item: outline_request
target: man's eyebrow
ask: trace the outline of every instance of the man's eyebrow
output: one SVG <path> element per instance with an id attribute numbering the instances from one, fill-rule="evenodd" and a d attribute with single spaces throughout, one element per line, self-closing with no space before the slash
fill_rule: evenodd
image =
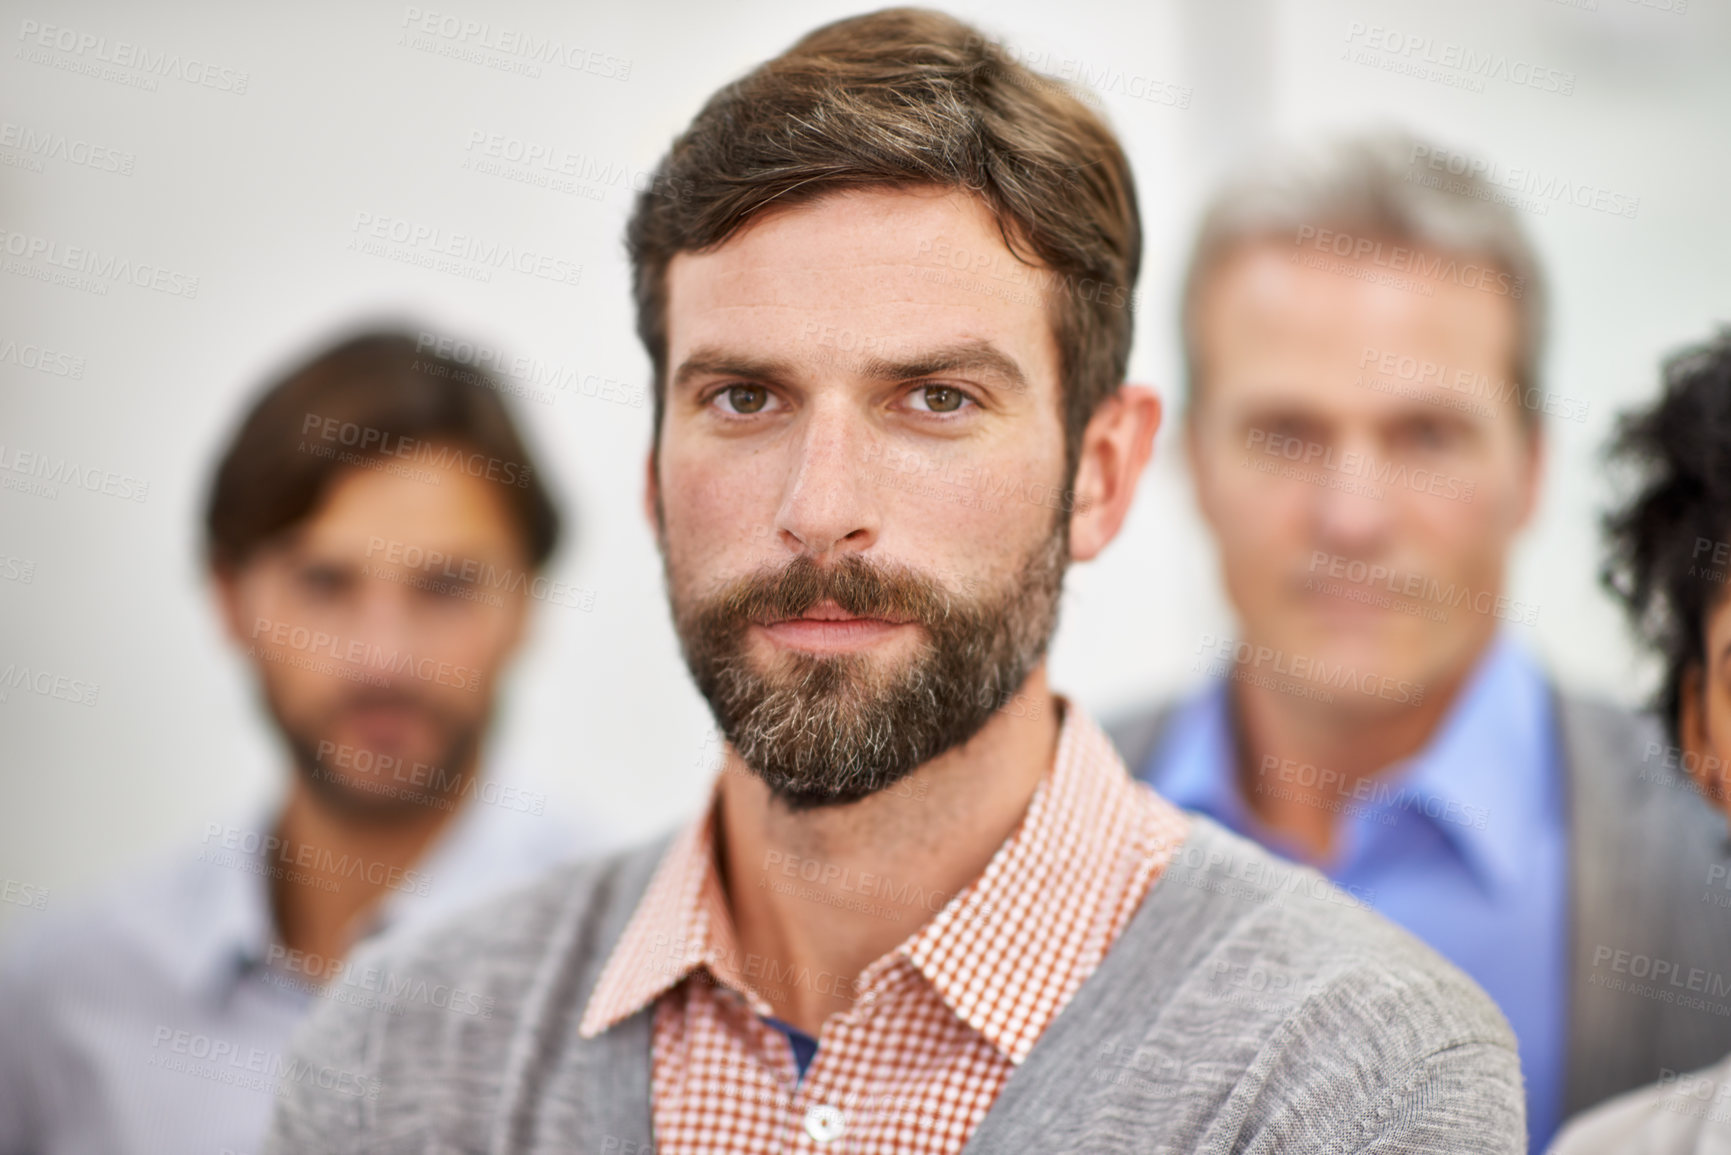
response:
<path id="1" fill-rule="evenodd" d="M 861 356 L 849 367 L 852 372 L 872 380 L 890 383 L 955 373 L 994 377 L 1013 391 L 1026 391 L 1028 380 L 1019 363 L 987 340 L 970 340 L 894 358 L 871 355 Z M 672 378 L 672 389 L 678 389 L 694 378 L 708 376 L 731 376 L 768 384 L 787 384 L 800 375 L 800 369 L 792 362 L 775 358 L 762 358 L 701 346 L 683 361 Z"/>
<path id="2" fill-rule="evenodd" d="M 952 345 L 919 352 L 905 359 L 869 357 L 863 359 L 860 369 L 863 375 L 882 381 L 899 381 L 957 373 L 995 377 L 1014 391 L 1026 391 L 1029 383 L 1018 362 L 986 340 L 971 340 Z"/>
<path id="3" fill-rule="evenodd" d="M 708 347 L 700 347 L 683 361 L 672 377 L 670 389 L 676 391 L 698 377 L 740 377 L 751 381 L 772 384 L 785 384 L 797 376 L 797 370 L 791 362 L 773 358 L 759 358 Z"/>

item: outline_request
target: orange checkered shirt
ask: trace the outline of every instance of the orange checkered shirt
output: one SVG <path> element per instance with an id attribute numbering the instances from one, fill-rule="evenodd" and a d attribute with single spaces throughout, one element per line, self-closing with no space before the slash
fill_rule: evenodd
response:
<path id="1" fill-rule="evenodd" d="M 816 1055 L 800 1080 L 788 1037 L 762 1018 L 774 1012 L 759 991 L 797 981 L 823 987 L 822 976 L 785 974 L 756 956 L 741 956 L 713 857 L 713 806 L 671 845 L 599 979 L 578 1031 L 589 1038 L 654 1003 L 652 1087 L 653 1121 L 658 1155 L 697 1153 L 833 1152 L 936 1155 L 960 1151 L 1017 1065 L 1102 959 L 1188 831 L 1184 814 L 1131 777 L 1104 733 L 1073 704 L 1066 704 L 1055 763 L 1040 783 L 1019 828 L 997 851 L 979 878 L 946 902 L 930 921 L 859 975 L 855 1005 L 823 1022 Z"/>

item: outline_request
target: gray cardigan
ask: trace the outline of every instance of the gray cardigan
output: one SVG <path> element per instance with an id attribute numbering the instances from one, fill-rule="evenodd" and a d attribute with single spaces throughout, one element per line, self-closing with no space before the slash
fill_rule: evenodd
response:
<path id="1" fill-rule="evenodd" d="M 1524 1108 L 1513 1036 L 1497 1010 L 1469 979 L 1416 940 L 1306 870 L 1281 861 L 1204 819 L 1194 819 L 1189 837 L 1103 960 L 1010 1078 L 965 1147 L 969 1154 L 1042 1152 L 1518 1152 L 1524 1148 Z M 301 1026 L 266 1150 L 271 1153 L 601 1153 L 645 1155 L 653 1150 L 650 1078 L 651 1008 L 589 1040 L 576 1033 L 587 999 L 667 844 L 665 839 L 608 859 L 566 867 L 533 886 L 434 931 L 374 943 L 354 965 L 380 967 L 395 998 L 371 1007 L 331 1001 Z"/>
<path id="2" fill-rule="evenodd" d="M 1629 968 L 1636 957 L 1672 962 L 1684 982 L 1693 968 L 1719 976 L 1731 958 L 1731 912 L 1706 900 L 1712 890 L 1731 902 L 1725 821 L 1679 772 L 1665 769 L 1664 736 L 1652 716 L 1553 691 L 1568 791 L 1570 968 L 1568 1050 L 1563 1113 L 1565 1118 L 1619 1093 L 1656 1081 L 1664 1070 L 1688 1071 L 1715 1063 L 1731 1051 L 1731 1014 L 1703 1012 L 1684 998 L 1644 997 L 1630 991 Z M 1105 725 L 1133 774 L 1142 771 L 1163 735 L 1173 702 L 1141 708 Z"/>

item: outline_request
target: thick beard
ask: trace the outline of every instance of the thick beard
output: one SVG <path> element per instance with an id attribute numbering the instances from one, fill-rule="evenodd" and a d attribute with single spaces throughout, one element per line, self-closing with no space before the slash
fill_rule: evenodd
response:
<path id="1" fill-rule="evenodd" d="M 962 597 L 912 568 L 878 566 L 853 553 L 824 568 L 804 554 L 778 569 L 740 579 L 713 596 L 682 607 L 671 567 L 667 576 L 674 617 L 688 668 L 732 748 L 789 811 L 849 804 L 892 787 L 921 765 L 970 740 L 1015 693 L 1044 654 L 1054 630 L 1068 549 L 1068 522 L 1062 516 L 1010 581 L 978 598 Z M 756 669 L 746 647 L 749 625 L 797 616 L 827 599 L 852 615 L 913 621 L 927 636 L 907 669 L 877 673 L 866 655 L 781 654 L 773 673 Z"/>
<path id="2" fill-rule="evenodd" d="M 394 699 L 392 692 L 370 691 L 351 696 L 313 725 L 300 725 L 286 719 L 267 694 L 267 705 L 289 750 L 297 778 L 329 811 L 355 822 L 381 827 L 397 825 L 424 817 L 433 809 L 448 811 L 458 808 L 466 781 L 464 768 L 471 765 L 480 746 L 480 728 L 437 711 L 425 701 L 417 704 L 440 721 L 443 738 L 434 766 L 441 772 L 435 782 L 415 781 L 413 761 L 408 759 L 387 769 L 376 754 L 370 771 L 336 765 L 335 758 L 319 758 L 319 742 L 334 730 L 333 723 L 342 710 L 354 708 L 370 697 Z"/>

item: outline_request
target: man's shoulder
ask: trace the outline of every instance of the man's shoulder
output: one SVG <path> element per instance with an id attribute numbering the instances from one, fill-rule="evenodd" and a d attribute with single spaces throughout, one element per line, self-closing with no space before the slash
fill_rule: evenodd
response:
<path id="1" fill-rule="evenodd" d="M 631 847 L 558 864 L 538 876 L 439 917 L 386 931 L 356 949 L 339 976 L 324 989 L 327 1003 L 310 1021 L 307 1034 L 336 1037 L 367 1024 L 384 1048 L 375 1057 L 388 1063 L 408 1051 L 435 1058 L 425 1047 L 451 1041 L 450 1022 L 465 1022 L 464 1039 L 470 1045 L 491 1038 L 505 1044 L 538 985 L 554 974 L 583 987 L 590 984 L 616 942 L 672 837 L 669 833 Z"/>
<path id="2" fill-rule="evenodd" d="M 1336 1001 L 1349 1011 L 1377 1013 L 1380 1004 L 1429 1008 L 1422 1021 L 1409 1019 L 1408 1026 L 1424 1026 L 1425 1032 L 1400 1040 L 1419 1052 L 1460 1039 L 1480 1039 L 1513 1045 L 1513 1036 L 1498 1009 L 1471 979 L 1430 947 L 1370 907 L 1373 895 L 1335 885 L 1318 871 L 1287 860 L 1199 815 L 1191 815 L 1192 835 L 1178 850 L 1158 889 L 1165 892 L 1162 916 L 1189 924 L 1204 955 L 1197 970 L 1216 998 L 1232 998 L 1268 1018 Z"/>
<path id="3" fill-rule="evenodd" d="M 356 962 L 390 968 L 393 973 L 509 985 L 513 976 L 537 967 L 554 951 L 582 953 L 606 947 L 594 936 L 622 928 L 672 836 L 666 833 L 639 844 L 599 855 L 559 863 L 524 881 L 437 918 L 384 933 L 357 951 Z"/>
<path id="4" fill-rule="evenodd" d="M 1584 765 L 1595 767 L 1615 765 L 1620 769 L 1638 766 L 1644 759 L 1661 768 L 1665 764 L 1668 744 L 1662 725 L 1652 711 L 1629 707 L 1598 694 L 1567 689 L 1553 684 L 1553 694 L 1558 713 L 1557 724 L 1562 737 L 1565 760 L 1572 772 Z"/>
<path id="5" fill-rule="evenodd" d="M 227 896 L 219 894 L 231 880 L 221 877 L 189 847 L 148 859 L 87 893 L 67 898 L 42 889 L 40 908 L 19 912 L 0 945 L 0 986 L 16 988 L 65 987 L 120 972 L 136 975 L 140 969 L 171 970 L 187 948 L 187 931 L 209 926 L 216 919 L 215 908 Z"/>
<path id="6" fill-rule="evenodd" d="M 513 1086 L 569 1041 L 586 1000 L 673 837 L 670 833 L 634 847 L 556 866 L 539 878 L 435 921 L 387 932 L 358 950 L 322 993 L 325 1003 L 297 1030 L 292 1047 L 296 1063 L 331 1075 L 320 1085 L 296 1086 L 280 1103 L 268 1151 L 328 1150 L 334 1136 L 352 1139 L 356 1151 L 394 1150 L 400 1140 L 414 1149 L 432 1119 L 442 1120 L 457 1147 L 485 1147 Z"/>
<path id="7" fill-rule="evenodd" d="M 1621 830 L 1641 828 L 1648 849 L 1693 853 L 1704 831 L 1716 838 L 1723 824 L 1692 783 L 1685 764 L 1692 757 L 1671 742 L 1660 720 L 1649 710 L 1637 710 L 1600 696 L 1557 689 L 1555 693 L 1560 762 L 1570 793 L 1575 823 L 1602 824 Z M 1684 829 L 1698 837 L 1681 838 Z M 1667 828 L 1677 836 L 1666 838 Z"/>
<path id="8" fill-rule="evenodd" d="M 1139 776 L 1153 753 L 1174 714 L 1186 699 L 1181 696 L 1158 696 L 1142 699 L 1102 713 L 1099 726 L 1106 733 L 1133 776 Z"/>
<path id="9" fill-rule="evenodd" d="M 1415 938 L 1308 868 L 1285 861 L 1193 813 L 1189 833 L 1102 964 L 1030 1057 L 1021 1087 L 1029 1099 L 1070 1104 L 1059 1117 L 1011 1104 L 993 1130 L 1016 1140 L 1037 1134 L 1050 1145 L 1130 1149 L 1151 1129 L 1198 1147 L 1249 1149 L 1516 1152 L 1525 1137 L 1515 1038 L 1495 1005 L 1468 977 Z M 1007 1137 L 998 1149 L 1018 1149 Z"/>
<path id="10" fill-rule="evenodd" d="M 1647 903 L 1641 887 L 1661 887 L 1671 903 L 1685 895 L 1694 899 L 1696 875 L 1723 859 L 1724 820 L 1698 790 L 1688 773 L 1692 755 L 1673 744 L 1654 715 L 1597 697 L 1558 690 L 1555 695 L 1561 769 L 1567 794 L 1571 835 L 1582 848 L 1592 847 L 1593 855 L 1576 855 L 1576 883 L 1587 886 L 1589 901 L 1608 901 L 1614 906 Z M 1656 912 L 1624 909 L 1615 915 L 1619 923 Z M 1601 894 L 1623 897 L 1602 900 Z"/>

